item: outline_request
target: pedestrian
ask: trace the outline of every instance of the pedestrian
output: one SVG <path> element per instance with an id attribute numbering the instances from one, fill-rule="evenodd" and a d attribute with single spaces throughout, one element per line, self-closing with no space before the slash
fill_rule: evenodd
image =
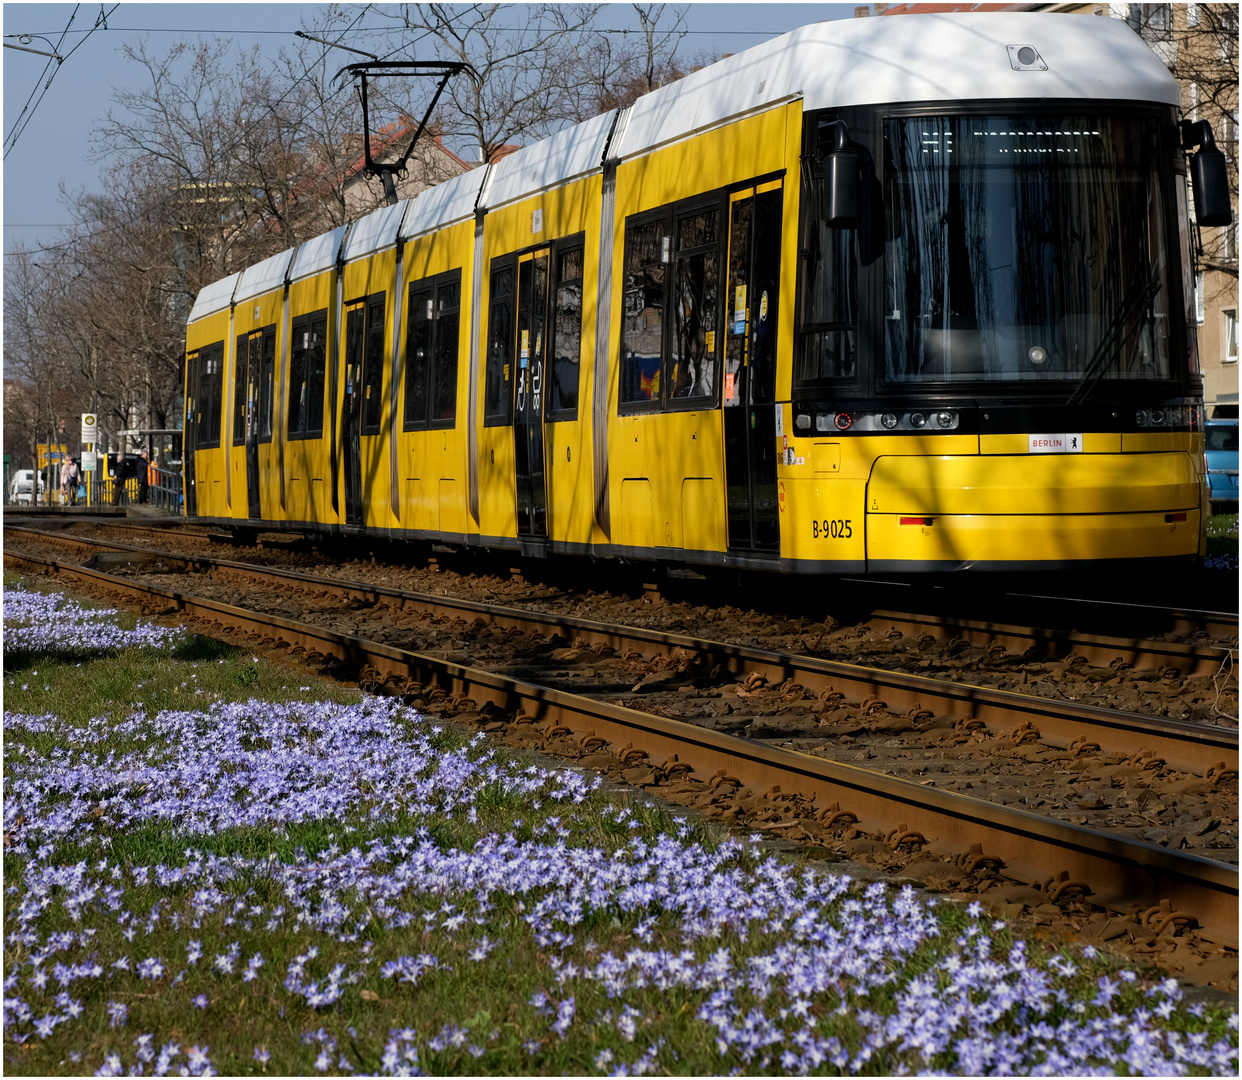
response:
<path id="1" fill-rule="evenodd" d="M 132 474 L 132 467 L 125 454 L 122 452 L 117 454 L 113 474 L 113 506 L 127 505 L 128 501 L 125 483 Z"/>
<path id="2" fill-rule="evenodd" d="M 143 505 L 148 501 L 150 478 L 150 469 L 149 450 L 144 447 L 140 453 L 140 459 L 136 464 L 138 476 L 138 502 Z"/>
<path id="3" fill-rule="evenodd" d="M 62 497 L 62 504 L 77 506 L 77 495 L 80 476 L 76 460 L 71 458 L 63 465 L 61 477 Z"/>

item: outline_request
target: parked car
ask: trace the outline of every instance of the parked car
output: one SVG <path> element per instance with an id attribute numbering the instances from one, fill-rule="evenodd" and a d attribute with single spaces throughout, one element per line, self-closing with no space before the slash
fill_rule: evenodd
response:
<path id="1" fill-rule="evenodd" d="M 1238 480 L 1239 460 L 1239 420 L 1234 419 L 1212 419 L 1205 422 L 1205 459 L 1210 492 L 1210 505 L 1212 514 L 1232 512 L 1237 513 L 1239 496 Z"/>
<path id="2" fill-rule="evenodd" d="M 23 469 L 15 472 L 11 481 L 9 497 L 12 503 L 33 505 L 36 500 L 35 495 L 35 485 L 37 477 L 38 499 L 42 498 L 45 488 L 45 483 L 42 475 L 31 469 Z"/>

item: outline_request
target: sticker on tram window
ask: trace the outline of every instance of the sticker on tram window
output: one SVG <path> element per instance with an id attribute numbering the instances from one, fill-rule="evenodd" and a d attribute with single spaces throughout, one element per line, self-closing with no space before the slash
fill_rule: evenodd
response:
<path id="1" fill-rule="evenodd" d="M 824 519 L 812 521 L 812 530 L 814 538 L 848 539 L 852 537 L 852 519 Z"/>
<path id="2" fill-rule="evenodd" d="M 734 373 L 726 373 L 725 380 L 725 398 L 731 400 L 735 395 L 735 381 L 736 377 Z"/>
<path id="3" fill-rule="evenodd" d="M 715 331 L 706 331 L 704 343 L 706 352 L 709 354 L 714 354 L 715 348 Z"/>

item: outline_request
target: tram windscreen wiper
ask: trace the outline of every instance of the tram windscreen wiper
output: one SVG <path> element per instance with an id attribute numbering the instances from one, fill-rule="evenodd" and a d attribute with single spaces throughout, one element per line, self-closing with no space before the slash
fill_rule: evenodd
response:
<path id="1" fill-rule="evenodd" d="M 1140 320 L 1132 330 L 1126 332 L 1125 327 L 1134 313 L 1147 308 L 1161 288 L 1159 269 L 1153 271 L 1146 283 L 1140 283 L 1134 288 L 1108 326 L 1079 383 L 1067 401 L 1068 406 L 1078 404 L 1085 400 L 1107 368 L 1108 363 L 1136 330 L 1140 329 L 1144 320 Z"/>

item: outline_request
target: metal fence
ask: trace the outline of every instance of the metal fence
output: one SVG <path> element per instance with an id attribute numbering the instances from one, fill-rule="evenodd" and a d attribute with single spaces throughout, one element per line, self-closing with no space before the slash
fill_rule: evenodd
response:
<path id="1" fill-rule="evenodd" d="M 178 515 L 183 512 L 182 481 L 180 470 L 160 467 L 151 468 L 152 482 L 147 486 L 145 501 L 142 497 L 138 478 L 130 478 L 122 483 L 103 475 L 91 483 L 91 503 L 96 506 L 149 504 Z"/>

